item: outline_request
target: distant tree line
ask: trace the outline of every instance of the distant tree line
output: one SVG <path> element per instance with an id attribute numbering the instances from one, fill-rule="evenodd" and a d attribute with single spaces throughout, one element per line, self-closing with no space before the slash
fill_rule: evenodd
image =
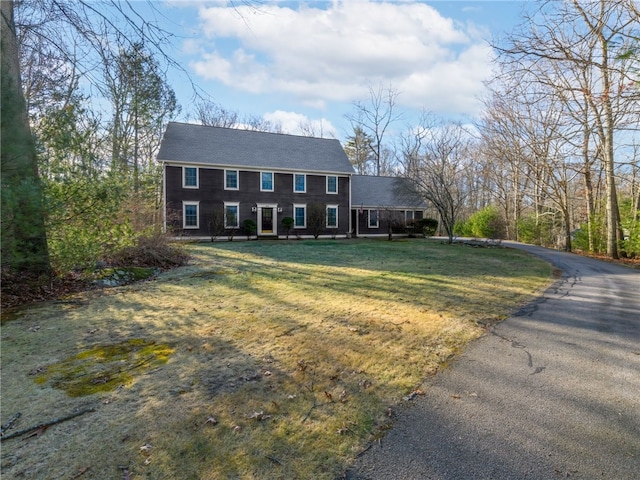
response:
<path id="1" fill-rule="evenodd" d="M 523 241 L 606 253 L 611 257 L 640 254 L 640 144 L 638 136 L 640 109 L 638 6 L 633 0 L 562 1 L 533 2 L 519 29 L 494 42 L 497 72 L 488 84 L 482 116 L 473 123 L 453 122 L 425 109 L 417 123 L 397 128 L 404 117 L 398 106 L 401 93 L 391 85 L 369 85 L 369 98 L 353 103 L 353 112 L 346 115 L 354 131 L 343 145 L 357 173 L 410 177 L 439 220 L 440 230 L 451 239 L 461 232 L 475 232 L 480 218 L 492 217 L 496 235 Z M 144 19 L 130 2 L 74 0 L 33 0 L 28 2 L 0 1 L 2 17 L 2 118 L 1 173 L 2 177 L 1 242 L 2 273 L 21 272 L 48 276 L 90 268 L 100 259 L 116 260 L 120 253 L 162 233 L 161 172 L 155 157 L 166 123 L 182 112 L 167 77 L 167 70 L 183 68 L 167 52 L 170 34 Z M 282 127 L 257 116 L 242 116 L 200 94 L 189 117 L 205 125 L 282 132 Z M 311 124 L 299 126 L 307 135 L 322 136 Z"/>
<path id="2" fill-rule="evenodd" d="M 353 130 L 344 147 L 357 173 L 411 177 L 440 220 L 441 232 L 449 237 L 474 230 L 466 222 L 489 211 L 500 215 L 500 234 L 506 238 L 562 248 L 604 253 L 613 258 L 640 255 L 640 139 L 637 132 L 640 119 L 640 17 L 634 0 L 560 1 L 532 1 L 519 27 L 501 40 L 495 39 L 496 73 L 489 83 L 482 116 L 473 123 L 451 122 L 425 109 L 417 124 L 407 125 L 403 132 L 391 134 L 390 125 L 398 122 L 397 107 L 399 92 L 392 87 L 370 88 L 369 102 L 356 102 L 350 118 Z"/>

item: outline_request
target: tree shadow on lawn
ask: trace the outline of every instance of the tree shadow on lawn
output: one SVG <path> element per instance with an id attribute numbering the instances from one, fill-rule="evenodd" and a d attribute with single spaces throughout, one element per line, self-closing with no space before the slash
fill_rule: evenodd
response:
<path id="1" fill-rule="evenodd" d="M 464 478 L 471 472 L 478 478 L 552 478 L 557 476 L 583 478 L 633 478 L 640 467 L 640 436 L 640 397 L 639 356 L 640 326 L 630 310 L 631 298 L 622 296 L 604 301 L 591 293 L 589 288 L 575 289 L 575 284 L 586 280 L 567 275 L 548 289 L 542 297 L 523 308 L 507 321 L 492 328 L 492 335 L 473 344 L 442 373 L 426 382 L 427 395 L 403 415 L 380 449 L 376 445 L 350 469 L 347 479 L 397 478 Z M 622 278 L 629 280 L 628 273 L 620 271 Z"/>
<path id="2" fill-rule="evenodd" d="M 497 326 L 495 337 L 473 345 L 445 371 L 427 383 L 428 396 L 400 418 L 398 423 L 381 448 L 375 447 L 353 466 L 347 478 L 364 479 L 399 477 L 409 479 L 430 477 L 444 479 L 464 478 L 471 472 L 477 478 L 552 478 L 557 476 L 583 478 L 633 478 L 640 467 L 638 427 L 639 423 L 637 360 L 629 347 L 633 344 L 610 337 L 594 339 L 585 328 L 577 325 L 566 328 L 573 320 L 558 323 L 521 317 Z M 541 345 L 529 343 L 541 338 L 552 340 Z M 492 358 L 503 359 L 496 363 Z"/>
<path id="3" fill-rule="evenodd" d="M 350 245 L 342 254 L 314 260 L 306 247 L 296 250 L 297 243 L 273 242 L 264 254 L 262 242 L 247 242 L 240 247 L 215 244 L 215 252 L 230 251 L 229 258 L 209 254 L 208 247 L 198 254 L 198 264 L 168 272 L 153 282 L 114 289 L 97 298 L 30 311 L 3 327 L 3 418 L 22 408 L 25 425 L 89 404 L 97 407 L 95 412 L 58 426 L 36 438 L 12 440 L 3 445 L 3 475 L 68 478 L 89 467 L 95 478 L 109 478 L 119 474 L 119 465 L 135 475 L 175 478 L 231 477 L 252 474 L 268 478 L 336 478 L 346 460 L 355 456 L 372 433 L 389 421 L 383 413 L 457 348 L 439 336 L 429 337 L 415 329 L 420 324 L 399 310 L 409 305 L 416 316 L 429 307 L 442 312 L 456 304 L 469 303 L 468 295 L 479 287 L 472 284 L 455 293 L 448 279 L 422 273 L 424 252 L 406 251 L 405 271 L 387 267 L 388 259 L 377 257 L 379 244 L 367 243 L 370 257 L 353 257 L 362 254 L 360 245 Z M 175 351 L 166 365 L 136 377 L 133 383 L 117 390 L 73 399 L 47 385 L 35 385 L 27 373 L 95 345 L 108 345 L 132 339 L 145 339 L 170 345 Z M 233 257 L 234 250 L 259 255 L 255 260 Z M 449 292 L 445 302 L 435 292 L 445 286 Z M 346 298 L 344 307 L 332 309 L 339 297 Z"/>
<path id="4" fill-rule="evenodd" d="M 325 351 L 321 366 L 310 349 L 305 352 L 310 355 L 284 363 L 281 354 L 266 341 L 251 347 L 226 337 L 199 301 L 172 309 L 161 301 L 165 293 L 160 283 L 120 289 L 84 304 L 53 305 L 29 312 L 3 328 L 3 420 L 15 411 L 21 411 L 23 426 L 90 404 L 97 411 L 51 428 L 37 437 L 13 439 L 2 445 L 2 475 L 36 478 L 68 478 L 87 470 L 97 478 L 114 478 L 121 467 L 133 475 L 169 478 L 235 477 L 257 472 L 263 478 L 299 478 L 324 472 L 330 479 L 339 473 L 344 460 L 373 427 L 379 402 L 374 389 L 364 392 L 357 384 L 368 376 L 363 372 L 336 373 L 336 364 Z M 109 391 L 72 399 L 47 383 L 38 385 L 28 375 L 33 368 L 42 368 L 94 345 L 108 345 L 132 339 L 142 339 L 169 344 L 175 351 L 166 365 L 136 376 L 131 384 Z M 370 403 L 342 402 L 339 397 L 344 389 L 353 399 L 366 393 Z M 325 376 L 326 363 L 332 363 L 333 379 Z M 287 330 L 297 330 L 292 318 L 288 319 Z M 177 287 L 178 293 L 185 293 L 191 286 Z M 329 424 L 326 429 L 316 427 L 322 422 Z M 337 433 L 344 422 L 345 435 Z M 274 332 L 271 338 L 287 334 Z"/>
<path id="5" fill-rule="evenodd" d="M 392 244 L 386 241 L 353 241 L 336 241 L 330 245 L 321 245 L 320 250 L 327 250 L 328 256 L 314 259 L 312 253 L 318 250 L 313 244 L 274 242 L 256 242 L 249 244 L 205 247 L 199 251 L 199 259 L 215 258 L 232 264 L 239 270 L 267 282 L 273 281 L 294 282 L 316 290 L 320 296 L 324 290 L 345 295 L 351 295 L 363 302 L 374 300 L 388 302 L 390 306 L 397 302 L 414 304 L 418 307 L 448 314 L 455 309 L 460 309 L 480 320 L 486 320 L 485 310 L 505 302 L 510 306 L 532 298 L 525 290 L 530 289 L 532 281 L 541 287 L 551 271 L 547 265 L 515 251 L 505 260 L 501 257 L 487 257 L 492 263 L 501 262 L 485 274 L 481 272 L 487 262 L 481 258 L 473 268 L 466 268 L 475 261 L 457 257 L 457 265 L 441 263 L 431 266 L 421 252 L 417 253 L 411 242 L 404 244 Z M 391 252 L 394 258 L 403 258 L 401 263 L 389 258 L 381 259 L 370 259 L 370 255 L 361 251 L 361 244 L 377 253 Z M 429 256 L 439 252 L 439 246 L 432 252 L 433 244 L 426 244 Z M 538 268 L 531 272 L 521 266 L 530 264 Z M 502 318 L 509 310 L 498 313 L 497 318 Z M 286 295 L 280 295 L 278 300 L 286 302 Z M 397 251 L 394 245 L 402 245 L 403 250 Z M 278 295 L 277 287 L 272 295 Z M 242 288 L 251 288 L 250 284 Z"/>
<path id="6" fill-rule="evenodd" d="M 193 246 L 197 256 L 203 253 L 206 258 L 210 249 L 256 255 L 278 261 L 339 267 L 351 267 L 385 272 L 429 274 L 444 274 L 454 276 L 461 276 L 485 274 L 487 270 L 498 268 L 496 272 L 508 276 L 517 276 L 523 273 L 520 267 L 539 264 L 532 256 L 510 248 L 480 249 L 472 249 L 459 244 L 446 244 L 430 239 L 415 239 L 396 241 L 373 239 L 349 239 L 326 241 L 302 241 L 262 240 L 254 242 L 247 242 L 200 244 Z M 504 265 L 514 267 L 508 270 L 500 270 Z"/>

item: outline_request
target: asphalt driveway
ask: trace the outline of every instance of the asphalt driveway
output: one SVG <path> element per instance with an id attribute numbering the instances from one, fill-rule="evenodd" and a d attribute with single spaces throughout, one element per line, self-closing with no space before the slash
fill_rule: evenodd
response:
<path id="1" fill-rule="evenodd" d="M 554 479 L 561 478 L 623 480 L 640 479 L 640 271 L 601 261 L 538 247 L 512 244 L 546 259 L 563 271 L 562 277 L 537 300 L 493 328 L 482 338 L 475 342 L 448 367 L 423 385 L 426 395 L 417 397 L 398 413 L 394 428 L 360 457 L 348 474 L 348 479 Z"/>

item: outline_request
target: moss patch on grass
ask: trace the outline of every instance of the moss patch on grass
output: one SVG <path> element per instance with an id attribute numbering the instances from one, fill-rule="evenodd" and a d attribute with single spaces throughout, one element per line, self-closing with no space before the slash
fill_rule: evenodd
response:
<path id="1" fill-rule="evenodd" d="M 146 280 L 158 274 L 159 270 L 157 268 L 141 267 L 118 267 L 114 268 L 105 268 L 95 273 L 96 283 L 105 286 L 117 286 L 131 283 Z"/>
<path id="2" fill-rule="evenodd" d="M 168 344 L 157 344 L 153 341 L 141 339 L 132 339 L 116 344 L 94 346 L 41 369 L 43 371 L 35 375 L 34 380 L 37 384 L 49 383 L 54 387 L 62 390 L 72 397 L 86 396 L 100 392 L 108 392 L 120 386 L 130 385 L 136 376 L 167 362 L 169 355 L 174 351 Z"/>

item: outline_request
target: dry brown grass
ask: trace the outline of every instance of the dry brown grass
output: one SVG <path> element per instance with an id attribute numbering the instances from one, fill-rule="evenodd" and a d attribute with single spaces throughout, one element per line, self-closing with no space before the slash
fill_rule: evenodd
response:
<path id="1" fill-rule="evenodd" d="M 161 275 L 156 281 L 75 297 L 66 303 L 53 303 L 28 309 L 20 317 L 5 323 L 2 329 L 2 423 L 19 410 L 23 414 L 16 430 L 93 405 L 97 411 L 51 427 L 41 435 L 7 440 L 2 443 L 2 478 L 121 478 L 124 471 L 133 479 L 336 478 L 363 448 L 390 425 L 389 412 L 454 353 L 483 332 L 484 325 L 501 319 L 536 295 L 550 281 L 551 267 L 509 249 L 472 249 L 423 240 L 389 241 L 338 241 L 245 242 L 191 245 L 192 264 Z M 50 383 L 37 384 L 29 373 L 46 371 L 46 367 L 94 346 L 115 344 L 139 338 L 169 345 L 174 351 L 166 364 L 151 370 L 140 370 L 130 382 L 112 391 L 71 398 Z"/>

